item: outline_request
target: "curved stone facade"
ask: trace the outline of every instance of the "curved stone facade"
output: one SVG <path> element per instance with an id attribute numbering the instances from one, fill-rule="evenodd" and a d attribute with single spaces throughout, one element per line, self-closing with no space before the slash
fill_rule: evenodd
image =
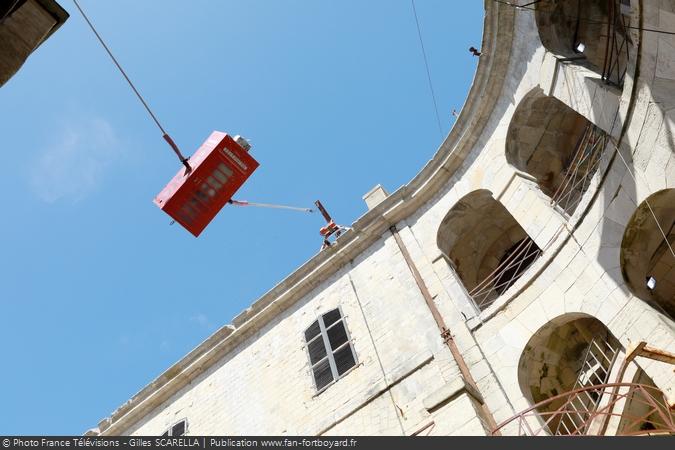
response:
<path id="1" fill-rule="evenodd" d="M 675 30 L 675 1 L 588 2 L 594 21 L 612 25 L 604 27 L 574 24 L 544 20 L 557 6 L 554 0 L 524 10 L 487 0 L 481 60 L 467 101 L 453 129 L 430 162 L 406 185 L 390 195 L 377 188 L 366 198 L 370 208 L 334 246 L 322 251 L 128 401 L 91 433 L 157 435 L 186 418 L 188 434 L 306 434 L 310 435 L 381 434 L 489 434 L 515 414 L 575 386 L 587 387 L 618 380 L 639 382 L 663 393 L 671 407 L 675 404 L 675 318 L 672 307 L 675 294 L 675 211 L 671 199 L 675 181 L 675 88 L 675 37 L 643 29 Z M 319 316 L 339 306 L 356 356 L 356 366 L 317 393 L 303 333 Z M 619 365 L 639 342 L 646 342 L 653 354 L 641 353 L 623 369 Z M 549 424 L 547 432 L 565 434 L 563 418 Z M 624 426 L 619 422 L 604 427 L 604 434 L 621 433 Z M 518 434 L 515 424 L 499 428 L 501 434 Z M 646 414 L 641 430 L 654 428 Z M 588 362 L 603 355 L 608 359 L 598 364 Z M 627 401 L 623 408 L 636 410 L 635 402 Z"/>

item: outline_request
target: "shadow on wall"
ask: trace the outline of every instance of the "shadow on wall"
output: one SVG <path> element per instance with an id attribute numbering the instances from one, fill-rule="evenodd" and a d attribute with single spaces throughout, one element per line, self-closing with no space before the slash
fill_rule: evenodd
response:
<path id="1" fill-rule="evenodd" d="M 621 87 L 623 83 L 623 77 L 631 61 L 635 66 L 638 50 L 624 26 L 630 21 L 630 0 L 600 0 L 582 1 L 544 0 L 537 3 L 535 16 L 541 41 L 548 50 L 562 58 L 574 58 L 574 63 L 582 65 L 601 75 L 605 82 Z M 601 174 L 599 190 L 593 196 L 602 198 L 602 202 L 591 202 L 605 209 L 594 231 L 580 241 L 585 250 L 596 248 L 598 262 L 627 295 L 631 289 L 624 278 L 620 255 L 626 225 L 637 198 L 637 188 L 632 177 L 628 172 L 635 173 L 630 151 L 624 141 L 621 147 L 622 152 L 619 156 L 615 143 L 604 138 L 600 156 L 609 160 L 606 172 Z M 593 97 L 591 108 L 594 116 L 606 121 L 604 106 Z M 548 108 L 561 117 L 572 114 L 557 106 L 554 100 L 549 100 Z M 557 145 L 572 147 L 561 138 Z M 576 146 L 581 153 L 589 153 L 583 146 Z M 582 216 L 579 221 L 592 220 L 591 216 Z M 605 124 L 611 129 L 616 125 L 611 121 Z M 558 150 L 558 154 L 565 155 L 565 150 Z M 623 90 L 617 90 L 616 95 L 621 96 Z M 584 192 L 572 194 L 580 197 Z M 566 208 L 566 213 L 571 214 L 570 208 Z M 597 248 L 597 238 L 601 241 Z M 632 101 L 637 101 L 634 94 Z"/>
<path id="2" fill-rule="evenodd" d="M 665 189 L 651 195 L 641 203 L 627 224 L 621 247 L 621 265 L 623 275 L 631 292 L 657 309 L 666 313 L 671 319 L 675 319 L 675 241 L 675 189 Z"/>
<path id="3" fill-rule="evenodd" d="M 595 135 L 587 142 L 580 138 L 583 121 L 576 113 L 559 104 L 556 99 L 547 98 L 535 90 L 528 97 L 522 107 L 530 110 L 513 124 L 513 137 L 519 148 L 506 150 L 512 165 L 536 178 L 542 192 L 548 195 L 566 178 L 576 177 L 570 184 L 575 185 L 578 177 L 580 189 L 571 189 L 566 199 L 569 203 L 558 206 L 571 216 L 597 168 L 599 159 L 610 160 L 605 173 L 600 174 L 601 186 L 593 195 L 592 204 L 601 205 L 605 211 L 596 228 L 579 243 L 586 249 L 596 248 L 598 262 L 627 295 L 620 262 L 621 243 L 630 208 L 624 205 L 634 203 L 637 196 L 635 183 L 626 170 L 633 172 L 632 158 L 625 156 L 625 166 L 614 145 L 602 132 L 593 130 L 593 125 L 586 123 L 588 133 Z M 543 0 L 535 5 L 535 18 L 540 39 L 546 49 L 558 57 L 572 59 L 571 63 L 583 66 L 597 73 L 608 83 L 617 86 L 616 95 L 622 96 L 623 77 L 631 60 L 635 64 L 638 49 L 624 26 L 630 19 L 630 0 Z M 590 113 L 604 124 L 608 132 L 619 117 L 607 117 L 606 105 L 600 103 L 608 99 L 593 96 Z M 574 160 L 573 153 L 583 160 L 590 157 L 591 164 L 570 170 L 560 170 L 562 161 Z M 541 138 L 537 150 L 531 150 L 531 139 Z M 582 213 L 579 222 L 593 219 Z M 589 82 L 603 82 L 588 78 Z M 630 155 L 625 148 L 622 155 Z M 610 209 L 620 210 L 609 214 Z"/>
<path id="4" fill-rule="evenodd" d="M 675 255 L 673 248 L 675 241 L 675 189 L 662 189 L 675 179 L 672 174 L 675 169 L 675 141 L 673 137 L 673 110 L 675 103 L 675 70 L 671 65 L 675 57 L 675 36 L 643 34 L 643 42 L 638 95 L 649 100 L 646 108 L 638 118 L 642 123 L 643 128 L 632 148 L 623 152 L 624 158 L 628 168 L 652 193 L 637 206 L 623 224 L 618 224 L 605 217 L 603 225 L 602 246 L 613 249 L 616 244 L 616 229 L 624 225 L 619 245 L 620 255 L 621 281 L 631 293 L 675 321 Z M 650 2 L 644 2 L 645 8 L 653 8 L 642 13 L 651 17 L 660 17 L 660 25 L 675 27 L 675 2 L 661 1 L 658 7 Z M 605 189 L 605 204 L 609 205 L 622 195 L 626 195 L 637 204 L 636 187 L 630 175 L 624 175 L 622 184 L 614 191 Z M 616 165 L 623 166 L 624 162 L 618 156 Z M 614 262 L 600 261 L 613 267 Z M 650 45 L 657 41 L 657 49 Z"/>

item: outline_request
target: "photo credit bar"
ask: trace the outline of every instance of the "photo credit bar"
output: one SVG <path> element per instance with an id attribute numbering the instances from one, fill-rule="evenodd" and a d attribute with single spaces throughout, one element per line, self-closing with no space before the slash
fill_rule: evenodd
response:
<path id="1" fill-rule="evenodd" d="M 320 449 L 366 449 L 381 448 L 389 450 L 405 449 L 434 450 L 447 450 L 451 448 L 478 450 L 485 449 L 504 450 L 511 446 L 519 450 L 541 450 L 543 440 L 529 437 L 497 437 L 383 436 L 343 436 L 327 437 L 305 436 L 192 436 L 170 437 L 144 436 L 111 437 L 89 436 L 0 436 L 0 449 L 49 449 L 122 448 L 127 449 L 150 448 L 175 449 L 231 449 L 254 448 L 297 448 Z M 612 446 L 614 450 L 619 450 L 623 447 L 634 448 L 637 438 L 625 437 L 574 437 L 556 436 L 544 438 L 546 450 L 569 450 L 571 445 L 576 450 L 597 450 L 599 446 Z M 672 449 L 673 438 L 666 436 L 653 436 L 640 439 L 640 445 L 648 449 Z"/>

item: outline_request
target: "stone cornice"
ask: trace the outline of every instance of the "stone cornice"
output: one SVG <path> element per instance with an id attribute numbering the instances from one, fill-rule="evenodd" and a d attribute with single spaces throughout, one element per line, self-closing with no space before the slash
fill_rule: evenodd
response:
<path id="1" fill-rule="evenodd" d="M 37 3 L 41 5 L 45 10 L 53 16 L 56 21 L 55 25 L 44 38 L 39 45 L 40 45 L 45 41 L 59 28 L 63 25 L 69 17 L 68 13 L 57 1 L 53 0 L 37 0 Z"/>
<path id="2" fill-rule="evenodd" d="M 319 285 L 379 239 L 388 228 L 409 216 L 435 195 L 450 179 L 477 142 L 499 98 L 508 68 L 513 36 L 514 10 L 491 0 L 485 0 L 486 13 L 483 33 L 482 52 L 472 85 L 463 108 L 453 128 L 434 156 L 408 184 L 403 186 L 357 220 L 349 231 L 342 235 L 337 244 L 317 254 L 232 320 L 233 324 L 220 329 L 130 399 L 99 424 L 100 435 L 116 435 L 124 432 L 142 417 L 155 409 L 229 352 L 253 335 L 272 319 Z"/>

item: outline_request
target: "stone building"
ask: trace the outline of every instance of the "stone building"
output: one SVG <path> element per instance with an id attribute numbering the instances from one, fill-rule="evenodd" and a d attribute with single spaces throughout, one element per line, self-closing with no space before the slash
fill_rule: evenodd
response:
<path id="1" fill-rule="evenodd" d="M 21 67 L 30 55 L 34 51 L 60 27 L 69 17 L 68 13 L 54 0 L 4 0 L 0 6 L 0 87 L 6 83 Z"/>
<path id="2" fill-rule="evenodd" d="M 675 112 L 675 36 L 653 30 L 675 30 L 675 0 L 544 0 L 523 8 L 486 0 L 482 53 L 468 98 L 451 132 L 429 162 L 406 185 L 390 194 L 378 186 L 364 196 L 369 209 L 334 245 L 320 252 L 125 403 L 87 434 L 172 435 L 346 435 L 627 434 L 674 432 L 675 392 Z"/>

